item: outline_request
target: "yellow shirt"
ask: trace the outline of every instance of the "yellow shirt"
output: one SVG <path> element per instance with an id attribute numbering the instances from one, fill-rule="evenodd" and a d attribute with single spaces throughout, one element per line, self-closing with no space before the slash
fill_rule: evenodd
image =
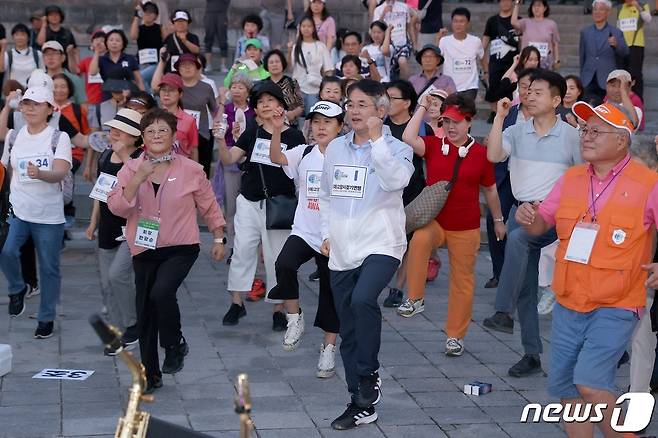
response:
<path id="1" fill-rule="evenodd" d="M 628 46 L 644 47 L 645 45 L 644 22 L 637 9 L 633 5 L 624 4 L 620 9 L 618 17 L 617 27 L 623 32 L 625 40 Z M 650 7 L 646 3 L 642 6 L 644 11 L 650 14 Z"/>

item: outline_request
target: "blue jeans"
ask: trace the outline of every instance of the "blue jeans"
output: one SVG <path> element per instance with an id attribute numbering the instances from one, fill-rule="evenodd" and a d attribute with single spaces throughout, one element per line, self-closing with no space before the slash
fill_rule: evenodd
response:
<path id="1" fill-rule="evenodd" d="M 319 101 L 319 95 L 315 94 L 307 94 L 302 92 L 302 94 L 304 105 L 304 114 L 308 114 L 310 111 L 312 106 Z"/>
<path id="2" fill-rule="evenodd" d="M 532 236 L 516 222 L 515 217 L 517 207 L 513 206 L 509 214 L 507 225 L 508 229 L 503 268 L 501 274 L 496 295 L 495 306 L 496 311 L 512 314 L 518 307 L 518 315 L 521 326 L 521 333 L 522 343 L 526 354 L 542 354 L 542 345 L 539 334 L 539 326 L 537 308 L 538 278 L 538 267 L 541 249 L 555 241 L 557 237 L 554 227 L 541 236 Z"/>
<path id="3" fill-rule="evenodd" d="M 9 295 L 18 294 L 24 289 L 26 285 L 23 279 L 20 260 L 20 249 L 31 235 L 37 252 L 38 260 L 39 283 L 41 292 L 41 298 L 38 316 L 38 321 L 45 322 L 54 321 L 56 314 L 56 306 L 59 300 L 61 286 L 60 263 L 60 254 L 64 230 L 64 224 L 40 224 L 28 222 L 12 216 L 9 220 L 10 227 L 8 236 L 0 255 L 0 266 L 8 282 Z"/>
<path id="4" fill-rule="evenodd" d="M 145 91 L 151 94 L 151 82 L 155 71 L 157 67 L 156 63 L 151 64 L 145 64 L 140 66 L 140 73 L 142 77 L 144 83 Z"/>

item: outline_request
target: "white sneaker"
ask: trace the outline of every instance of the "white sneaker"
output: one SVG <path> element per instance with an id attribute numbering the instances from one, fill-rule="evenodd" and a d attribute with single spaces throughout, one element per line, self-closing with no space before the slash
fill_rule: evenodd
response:
<path id="1" fill-rule="evenodd" d="M 40 291 L 38 286 L 36 287 L 32 287 L 31 285 L 27 285 L 28 289 L 26 294 L 24 298 L 29 299 L 35 296 L 40 295 Z"/>
<path id="2" fill-rule="evenodd" d="M 446 340 L 445 351 L 445 356 L 457 357 L 462 355 L 464 351 L 464 347 L 463 340 L 456 338 L 449 338 Z"/>
<path id="3" fill-rule="evenodd" d="M 412 300 L 414 299 L 407 298 L 397 309 L 397 313 L 401 316 L 408 318 L 424 311 L 424 299 Z"/>
<path id="4" fill-rule="evenodd" d="M 287 322 L 287 328 L 286 332 L 284 336 L 283 345 L 283 349 L 286 351 L 291 351 L 295 349 L 298 345 L 304 332 L 304 318 L 302 310 L 297 314 L 286 314 Z"/>
<path id="5" fill-rule="evenodd" d="M 331 344 L 326 345 L 322 344 L 320 351 L 320 355 L 316 375 L 319 378 L 328 378 L 332 377 L 335 373 L 335 356 L 336 346 Z"/>
<path id="6" fill-rule="evenodd" d="M 538 314 L 543 315 L 550 314 L 555 306 L 556 298 L 554 292 L 548 287 L 542 287 L 542 294 L 539 302 L 537 308 Z"/>

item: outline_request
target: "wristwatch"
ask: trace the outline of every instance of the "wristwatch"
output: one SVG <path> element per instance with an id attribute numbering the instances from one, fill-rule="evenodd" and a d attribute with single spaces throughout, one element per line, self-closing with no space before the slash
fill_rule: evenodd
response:
<path id="1" fill-rule="evenodd" d="M 216 244 L 219 244 L 224 245 L 227 243 L 227 239 L 226 236 L 221 237 L 223 238 L 214 238 L 213 242 Z"/>
<path id="2" fill-rule="evenodd" d="M 502 223 L 504 222 L 504 218 L 502 217 L 500 218 L 493 218 L 493 222 L 498 222 Z"/>

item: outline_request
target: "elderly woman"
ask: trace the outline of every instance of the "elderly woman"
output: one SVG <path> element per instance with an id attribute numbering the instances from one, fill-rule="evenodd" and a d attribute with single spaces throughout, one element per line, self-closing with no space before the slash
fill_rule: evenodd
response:
<path id="1" fill-rule="evenodd" d="M 181 371 L 189 348 L 181 332 L 180 313 L 176 297 L 177 290 L 189 272 L 199 253 L 200 236 L 197 221 L 197 212 L 201 215 L 214 237 L 211 253 L 213 260 L 220 260 L 224 255 L 224 219 L 202 167 L 189 159 L 173 152 L 177 121 L 175 115 L 160 109 L 155 109 L 143 115 L 140 125 L 145 150 L 141 157 L 128 161 L 118 173 L 117 185 L 108 196 L 108 207 L 113 214 L 127 219 L 125 235 L 132 255 L 135 274 L 137 313 L 141 358 L 146 370 L 147 388 L 150 392 L 162 385 L 158 354 L 158 336 L 166 354 L 161 372 L 172 374 Z"/>
<path id="2" fill-rule="evenodd" d="M 135 286 L 131 255 L 122 229 L 126 224 L 126 220 L 113 214 L 109 209 L 107 203 L 107 195 L 116 183 L 117 174 L 126 162 L 139 157 L 142 152 L 141 146 L 140 113 L 132 109 L 122 108 L 113 119 L 104 124 L 109 127 L 109 138 L 111 147 L 103 152 L 98 160 L 98 168 L 97 179 L 90 195 L 94 202 L 90 223 L 85 233 L 89 240 L 96 240 L 96 230 L 98 230 L 98 258 L 101 281 L 101 290 L 104 306 L 107 308 L 111 321 L 123 330 L 122 344 L 125 349 L 131 350 L 138 341 L 135 306 Z M 105 351 L 105 355 L 115 355 L 116 351 L 108 347 Z"/>
<path id="3" fill-rule="evenodd" d="M 10 188 L 10 202 L 13 208 L 8 235 L 0 256 L 0 265 L 8 283 L 9 299 L 8 311 L 11 317 L 17 317 L 25 311 L 25 295 L 28 289 L 23 279 L 20 260 L 20 248 L 31 237 L 37 250 L 39 275 L 41 282 L 41 299 L 38 317 L 38 325 L 33 337 L 40 339 L 52 337 L 54 322 L 61 286 L 61 280 L 59 264 L 64 228 L 63 191 L 60 183 L 71 169 L 71 144 L 68 135 L 47 125 L 55 104 L 52 89 L 41 86 L 28 88 L 18 105 L 27 124 L 18 131 L 12 129 L 7 136 L 1 162 L 13 169 Z"/>
<path id="4" fill-rule="evenodd" d="M 444 353 L 448 356 L 461 356 L 464 351 L 464 340 L 471 318 L 475 281 L 475 264 L 480 245 L 480 217 L 479 194 L 482 187 L 487 205 L 494 217 L 496 238 L 503 239 L 506 232 L 497 191 L 493 165 L 487 160 L 485 147 L 476 142 L 469 134 L 472 120 L 476 113 L 475 102 L 463 94 L 454 94 L 447 97 L 441 107 L 441 116 L 445 137 L 427 136 L 422 137 L 418 135 L 420 125 L 433 97 L 425 96 L 403 133 L 403 140 L 412 147 L 417 154 L 425 158 L 427 170 L 427 184 L 431 185 L 441 181 L 452 181 L 452 189 L 443 208 L 436 218 L 414 232 L 408 251 L 407 277 L 409 298 L 397 310 L 401 316 L 410 317 L 424 310 L 424 296 L 426 277 L 426 266 L 431 252 L 436 248 L 445 244 L 448 248 L 450 265 L 448 313 L 445 329 L 447 336 Z"/>

